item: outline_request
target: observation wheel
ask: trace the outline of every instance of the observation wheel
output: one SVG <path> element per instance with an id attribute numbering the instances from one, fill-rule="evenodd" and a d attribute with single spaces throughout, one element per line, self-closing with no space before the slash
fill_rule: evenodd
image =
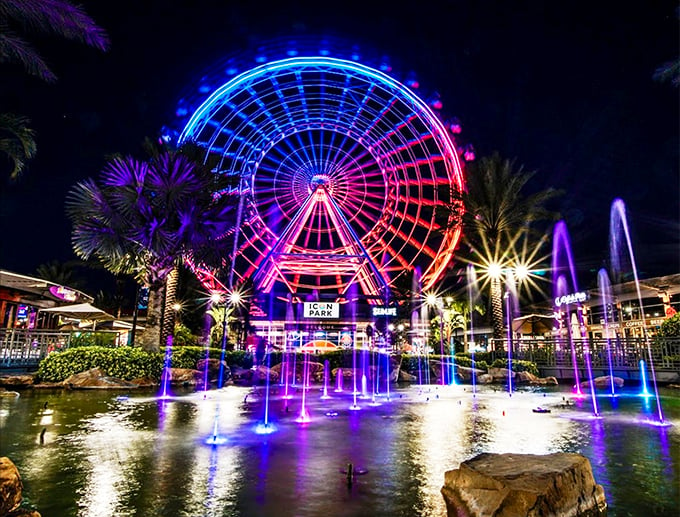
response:
<path id="1" fill-rule="evenodd" d="M 354 61 L 325 56 L 284 58 L 251 68 L 216 88 L 192 115 L 179 137 L 179 142 L 192 141 L 206 150 L 206 163 L 211 163 L 216 173 L 234 176 L 240 197 L 239 215 L 229 259 L 238 278 L 254 280 L 255 288 L 265 293 L 283 286 L 287 292 L 331 291 L 341 299 L 355 283 L 367 298 L 382 302 L 399 276 L 420 268 L 423 288 L 428 289 L 440 277 L 451 258 L 461 230 L 449 208 L 454 202 L 454 192 L 463 189 L 463 178 L 458 156 L 445 127 L 425 102 L 404 85 L 384 73 Z"/>

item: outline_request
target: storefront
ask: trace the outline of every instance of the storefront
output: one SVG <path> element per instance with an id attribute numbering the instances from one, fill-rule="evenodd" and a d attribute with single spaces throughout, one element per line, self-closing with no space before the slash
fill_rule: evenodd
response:
<path id="1" fill-rule="evenodd" d="M 56 316 L 42 313 L 39 310 L 62 305 L 91 302 L 93 298 L 77 290 L 41 279 L 6 271 L 0 269 L 0 329 L 42 329 L 53 328 L 56 323 Z"/>

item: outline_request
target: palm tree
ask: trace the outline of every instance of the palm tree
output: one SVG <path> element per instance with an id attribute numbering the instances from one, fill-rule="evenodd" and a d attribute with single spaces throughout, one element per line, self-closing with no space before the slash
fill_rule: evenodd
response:
<path id="1" fill-rule="evenodd" d="M 465 212 L 462 218 L 464 239 L 467 249 L 467 255 L 463 252 L 462 260 L 487 266 L 515 261 L 522 251 L 516 249 L 521 241 L 524 250 L 531 249 L 534 257 L 544 242 L 543 234 L 536 224 L 555 221 L 560 217 L 546 208 L 546 204 L 560 194 L 558 190 L 551 188 L 529 195 L 524 195 L 524 190 L 536 173 L 515 166 L 515 160 L 504 159 L 497 153 L 469 164 L 466 180 L 466 191 L 461 193 L 461 200 L 465 207 Z M 489 275 L 490 292 L 494 340 L 503 338 L 503 306 L 501 280 L 498 275 Z"/>
<path id="2" fill-rule="evenodd" d="M 36 152 L 35 131 L 29 127 L 30 121 L 28 118 L 18 115 L 6 113 L 0 115 L 0 152 L 6 155 L 12 163 L 12 169 L 9 175 L 10 181 L 14 181 L 19 178 L 26 166 L 26 162 L 32 158 Z"/>
<path id="3" fill-rule="evenodd" d="M 21 34 L 21 30 L 29 29 L 33 31 L 60 36 L 64 38 L 77 41 L 102 50 L 108 50 L 109 42 L 106 33 L 79 7 L 66 0 L 0 0 L 0 63 L 20 63 L 26 72 L 49 82 L 56 80 L 56 76 L 33 46 Z M 8 156 L 13 165 L 9 178 L 11 182 L 17 180 L 24 170 L 27 163 L 36 153 L 35 132 L 27 126 L 31 123 L 26 117 L 10 114 L 0 114 L 0 152 Z"/>
<path id="4" fill-rule="evenodd" d="M 56 80 L 55 75 L 37 51 L 21 34 L 21 30 L 29 29 L 35 32 L 54 35 L 79 42 L 101 50 L 108 50 L 109 42 L 106 32 L 101 28 L 79 7 L 66 0 L 0 0 L 0 62 L 12 62 L 21 64 L 28 73 L 49 82 Z"/>
<path id="5" fill-rule="evenodd" d="M 174 271 L 180 261 L 190 257 L 196 263 L 221 260 L 224 244 L 223 237 L 233 226 L 234 200 L 227 195 L 213 194 L 222 191 L 219 176 L 184 155 L 181 151 L 175 152 L 165 151 L 146 163 L 130 157 L 116 157 L 107 163 L 101 174 L 101 186 L 91 179 L 78 183 L 69 193 L 66 204 L 67 212 L 73 223 L 72 243 L 77 256 L 86 259 L 96 256 L 111 273 L 132 274 L 141 283 L 149 287 L 149 301 L 145 330 L 141 338 L 142 346 L 147 350 L 156 350 L 171 330 L 174 317 L 174 310 L 164 311 L 171 324 L 165 325 L 166 335 L 161 333 L 161 321 L 164 303 L 171 307 L 174 302 Z"/>
<path id="6" fill-rule="evenodd" d="M 60 262 L 55 260 L 39 265 L 37 268 L 35 273 L 36 277 L 64 286 L 79 289 L 82 287 L 82 281 L 75 277 L 75 261 L 71 262 Z"/>

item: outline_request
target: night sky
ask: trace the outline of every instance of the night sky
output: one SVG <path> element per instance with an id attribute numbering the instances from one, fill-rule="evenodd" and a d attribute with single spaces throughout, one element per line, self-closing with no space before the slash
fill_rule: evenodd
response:
<path id="1" fill-rule="evenodd" d="M 389 57 L 397 69 L 416 72 L 423 92 L 439 91 L 446 115 L 459 117 L 463 126 L 462 139 L 473 144 L 478 156 L 496 151 L 537 173 L 531 188 L 559 187 L 567 192 L 556 205 L 568 223 L 576 261 L 589 283 L 607 259 L 610 202 L 618 196 L 626 201 L 642 277 L 680 272 L 679 94 L 677 87 L 651 79 L 656 67 L 678 57 L 680 40 L 676 1 L 633 2 L 541 2 L 474 1 L 404 2 L 249 2 L 250 6 L 228 1 L 92 0 L 82 2 L 87 12 L 111 35 L 111 50 L 106 53 L 55 38 L 31 37 L 60 80 L 50 85 L 28 76 L 17 66 L 1 65 L 0 110 L 28 115 L 38 133 L 38 155 L 19 184 L 1 184 L 0 211 L 0 268 L 31 275 L 42 262 L 74 259 L 70 246 L 70 225 L 63 211 L 66 192 L 80 179 L 97 176 L 107 156 L 116 152 L 144 157 L 140 144 L 146 136 L 157 137 L 162 126 L 172 123 L 177 101 L 219 60 L 273 38 L 332 35 Z"/>

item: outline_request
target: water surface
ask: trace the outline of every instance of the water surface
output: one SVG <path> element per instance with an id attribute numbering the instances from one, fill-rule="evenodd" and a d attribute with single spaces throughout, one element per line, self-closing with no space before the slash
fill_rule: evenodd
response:
<path id="1" fill-rule="evenodd" d="M 611 516 L 677 516 L 680 498 L 680 394 L 662 390 L 667 427 L 653 426 L 655 403 L 626 392 L 615 399 L 603 396 L 599 401 L 601 418 L 592 418 L 590 400 L 576 401 L 558 388 L 507 393 L 484 388 L 473 398 L 469 387 L 407 387 L 392 392 L 390 402 L 379 396 L 380 406 L 370 407 L 370 400 L 359 400 L 360 411 L 350 411 L 352 395 L 332 393 L 331 400 L 320 401 L 321 391 L 314 387 L 306 393 L 312 422 L 301 424 L 295 421 L 300 412 L 300 392 L 290 401 L 273 394 L 270 415 L 274 433 L 261 435 L 254 432 L 262 417 L 262 391 L 230 386 L 216 392 L 176 394 L 171 400 L 158 400 L 153 393 L 98 391 L 24 391 L 18 399 L 0 399 L 0 455 L 10 457 L 18 466 L 25 483 L 24 500 L 47 517 L 152 516 L 435 516 L 447 514 L 440 491 L 446 471 L 481 452 L 547 453 L 564 451 L 581 453 L 590 459 L 597 482 L 604 486 Z M 344 472 L 350 461 L 361 473 L 349 487 Z M 205 444 L 216 432 L 223 445 Z M 538 406 L 551 408 L 547 415 L 531 412 Z"/>

